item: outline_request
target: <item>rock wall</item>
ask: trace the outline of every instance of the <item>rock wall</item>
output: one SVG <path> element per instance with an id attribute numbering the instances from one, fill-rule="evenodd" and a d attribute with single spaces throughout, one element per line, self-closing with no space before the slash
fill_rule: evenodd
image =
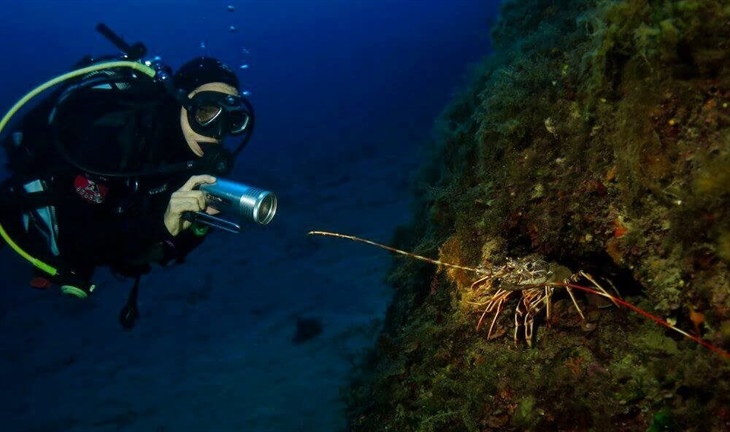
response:
<path id="1" fill-rule="evenodd" d="M 352 383 L 350 409 L 351 430 L 448 431 L 535 430 L 727 430 L 730 426 L 730 359 L 601 296 L 564 287 L 566 282 L 612 293 L 721 351 L 730 350 L 730 8 L 719 1 L 678 1 L 514 0 L 504 2 L 499 22 L 492 28 L 493 51 L 473 73 L 472 84 L 456 97 L 435 125 L 438 138 L 425 150 L 433 153 L 432 162 L 424 168 L 416 192 L 420 201 L 413 224 L 398 231 L 394 245 L 446 262 L 478 269 L 478 273 L 398 258 L 390 275 L 396 294 L 380 344 Z"/>

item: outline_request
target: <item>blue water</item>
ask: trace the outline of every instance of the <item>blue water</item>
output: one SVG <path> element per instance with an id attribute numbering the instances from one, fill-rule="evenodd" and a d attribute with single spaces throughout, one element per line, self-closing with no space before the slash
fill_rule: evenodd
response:
<path id="1" fill-rule="evenodd" d="M 390 295 L 383 283 L 389 256 L 326 238 L 313 244 L 304 233 L 313 228 L 340 229 L 388 241 L 395 227 L 410 220 L 410 183 L 434 130 L 434 120 L 464 82 L 469 66 L 489 52 L 489 26 L 499 6 L 496 0 L 435 0 L 99 1 L 29 1 L 3 3 L 0 24 L 1 109 L 8 108 L 33 87 L 65 71 L 83 55 L 113 53 L 113 47 L 93 29 L 102 21 L 130 42 L 144 41 L 150 52 L 174 67 L 202 53 L 217 57 L 236 69 L 257 113 L 256 135 L 242 154 L 233 177 L 277 191 L 282 201 L 278 220 L 270 229 L 253 229 L 236 237 L 216 237 L 205 243 L 184 266 L 162 269 L 143 280 L 141 328 L 125 334 L 116 323 L 116 314 L 130 284 L 101 273 L 99 282 L 110 288 L 88 303 L 70 304 L 55 293 L 27 289 L 28 265 L 5 248 L 0 252 L 4 298 L 0 308 L 0 403 L 2 431 L 343 431 L 342 400 L 337 395 L 358 355 L 374 341 Z M 298 316 L 312 316 L 324 322 L 323 336 L 293 348 L 290 333 Z"/>

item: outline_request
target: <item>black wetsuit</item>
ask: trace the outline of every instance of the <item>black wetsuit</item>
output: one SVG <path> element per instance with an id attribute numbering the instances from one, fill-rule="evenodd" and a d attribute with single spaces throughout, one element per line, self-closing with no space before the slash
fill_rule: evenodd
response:
<path id="1" fill-rule="evenodd" d="M 190 171 L 164 174 L 120 176 L 109 174 L 148 172 L 196 158 L 183 137 L 180 126 L 180 106 L 158 84 L 139 79 L 129 84 L 77 89 L 63 93 L 62 103 L 58 103 L 60 91 L 48 98 L 27 114 L 14 130 L 24 133 L 20 145 L 14 148 L 10 135 L 6 140 L 12 176 L 4 182 L 0 195 L 2 206 L 1 222 L 13 240 L 35 256 L 70 270 L 87 281 L 96 267 L 107 266 L 124 276 L 136 276 L 149 271 L 151 264 L 181 260 L 204 239 L 188 229 L 173 238 L 164 226 L 163 217 L 171 195 L 192 175 L 201 173 Z M 21 225 L 23 213 L 44 205 L 54 207 L 57 224 L 59 257 L 53 256 L 44 238 L 32 227 L 27 232 Z M 47 190 L 39 199 L 20 192 L 27 181 L 37 179 L 45 183 Z M 66 154 L 84 169 L 69 163 L 55 145 L 57 139 Z"/>

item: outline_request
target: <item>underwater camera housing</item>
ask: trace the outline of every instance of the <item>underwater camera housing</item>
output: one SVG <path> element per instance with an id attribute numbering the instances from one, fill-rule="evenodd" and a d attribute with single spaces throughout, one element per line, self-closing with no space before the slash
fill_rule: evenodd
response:
<path id="1" fill-rule="evenodd" d="M 214 184 L 202 184 L 199 188 L 204 194 L 207 205 L 220 211 L 222 215 L 232 218 L 233 220 L 226 219 L 208 214 L 204 212 L 188 212 L 183 216 L 186 220 L 199 223 L 231 232 L 238 233 L 242 230 L 241 224 L 246 221 L 264 225 L 269 224 L 276 214 L 278 202 L 276 195 L 272 192 L 251 186 L 219 178 Z"/>

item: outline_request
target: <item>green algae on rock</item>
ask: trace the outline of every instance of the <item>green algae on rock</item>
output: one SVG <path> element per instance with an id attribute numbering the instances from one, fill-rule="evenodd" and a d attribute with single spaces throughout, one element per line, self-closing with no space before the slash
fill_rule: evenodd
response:
<path id="1" fill-rule="evenodd" d="M 615 287 L 627 300 L 726 350 L 730 349 L 730 24 L 730 6 L 718 1 L 605 0 L 505 0 L 499 22 L 492 28 L 493 51 L 472 73 L 472 82 L 446 109 L 437 123 L 439 140 L 428 150 L 435 155 L 423 173 L 414 223 L 398 231 L 395 246 L 471 268 L 535 254 L 572 272 L 582 270 Z M 537 322 L 535 347 L 515 346 L 510 336 L 486 341 L 486 332 L 474 330 L 480 315 L 465 304 L 474 275 L 455 269 L 441 272 L 424 263 L 399 260 L 390 274 L 396 292 L 379 345 L 352 383 L 349 414 L 352 431 L 643 430 L 728 430 L 730 423 L 730 362 L 638 316 L 579 295 L 578 301 L 593 325 L 584 325 L 568 298 L 556 296 L 552 322 Z M 498 319 L 498 332 L 512 334 L 511 319 Z"/>

